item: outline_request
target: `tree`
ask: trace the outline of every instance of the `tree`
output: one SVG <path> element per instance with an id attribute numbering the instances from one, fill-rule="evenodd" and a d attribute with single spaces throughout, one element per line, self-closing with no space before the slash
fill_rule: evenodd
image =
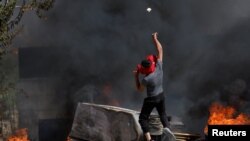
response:
<path id="1" fill-rule="evenodd" d="M 45 12 L 52 8 L 53 4 L 55 0 L 20 0 L 22 1 L 16 0 L 0 0 L 0 141 L 3 134 L 3 128 L 5 123 L 9 123 L 10 129 L 9 134 L 15 130 L 17 121 L 15 117 L 17 113 L 16 112 L 15 94 L 17 93 L 16 84 L 18 76 L 17 75 L 17 65 L 15 64 L 16 58 L 10 53 L 8 53 L 8 49 L 9 49 L 12 41 L 15 37 L 21 30 L 23 26 L 20 26 L 20 22 L 22 18 L 24 13 L 28 11 L 35 11 L 38 17 L 44 18 L 44 12 Z"/>
<path id="2" fill-rule="evenodd" d="M 48 10 L 52 8 L 55 1 L 56 0 L 21 0 L 21 5 L 17 5 L 18 1 L 20 4 L 20 1 L 16 0 L 0 0 L 1 5 L 0 6 L 0 57 L 6 49 L 11 43 L 11 42 L 14 38 L 21 30 L 22 29 L 19 25 L 24 13 L 27 11 L 35 11 L 38 16 L 38 17 L 43 18 L 43 12 Z M 19 14 L 14 15 L 12 14 L 17 13 Z"/>

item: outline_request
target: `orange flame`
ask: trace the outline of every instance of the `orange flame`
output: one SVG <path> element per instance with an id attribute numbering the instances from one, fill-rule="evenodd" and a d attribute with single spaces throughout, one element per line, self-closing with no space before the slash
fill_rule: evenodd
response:
<path id="1" fill-rule="evenodd" d="M 108 83 L 109 84 L 105 84 L 102 89 L 102 94 L 104 95 L 102 95 L 105 102 L 105 104 L 113 106 L 120 106 L 120 105 L 119 101 L 112 96 L 112 85 Z"/>
<path id="2" fill-rule="evenodd" d="M 204 130 L 205 134 L 209 133 L 208 132 L 208 127 L 207 125 L 246 125 L 250 124 L 250 119 L 249 115 L 243 113 L 237 114 L 235 108 L 228 106 L 229 107 L 224 107 L 224 106 L 218 103 L 213 103 L 210 108 L 209 111 L 210 113 L 209 118 L 206 126 Z"/>
<path id="3" fill-rule="evenodd" d="M 72 141 L 70 137 L 68 136 L 66 140 L 67 141 Z"/>
<path id="4" fill-rule="evenodd" d="M 18 130 L 17 130 L 14 135 L 12 135 L 9 137 L 8 137 L 7 141 L 30 141 L 28 138 L 28 132 L 27 128 L 23 128 Z"/>

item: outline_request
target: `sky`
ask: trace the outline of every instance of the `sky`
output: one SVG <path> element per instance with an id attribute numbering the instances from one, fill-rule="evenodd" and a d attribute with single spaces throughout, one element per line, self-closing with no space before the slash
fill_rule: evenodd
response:
<path id="1" fill-rule="evenodd" d="M 108 93 L 109 98 L 115 99 L 119 106 L 136 110 L 139 109 L 146 94 L 141 94 L 135 90 L 135 84 L 132 71 L 134 70 L 137 64 L 149 54 L 155 54 L 156 52 L 151 36 L 152 32 L 158 32 L 159 39 L 163 47 L 164 55 L 163 59 L 164 77 L 164 92 L 166 96 L 166 102 L 167 114 L 180 117 L 190 132 L 202 132 L 207 120 L 209 106 L 214 102 L 219 102 L 223 104 L 235 106 L 241 112 L 250 113 L 249 93 L 250 69 L 250 59 L 248 53 L 250 50 L 250 41 L 248 38 L 250 34 L 250 10 L 248 6 L 250 2 L 246 0 L 237 1 L 231 0 L 222 0 L 218 1 L 212 0 L 192 0 L 188 1 L 182 0 L 93 0 L 74 0 L 74 2 L 66 0 L 59 0 L 54 3 L 54 7 L 49 11 L 45 13 L 46 20 L 39 19 L 34 12 L 27 12 L 22 20 L 24 26 L 21 34 L 17 36 L 14 43 L 18 48 L 33 47 L 58 47 L 56 54 L 60 56 L 64 63 L 59 65 L 54 65 L 59 72 L 57 75 L 64 80 L 66 88 L 72 97 L 73 101 L 78 100 L 84 95 L 90 96 L 100 93 Z M 148 7 L 152 8 L 152 12 L 146 12 Z M 63 56 L 66 51 L 67 55 Z"/>

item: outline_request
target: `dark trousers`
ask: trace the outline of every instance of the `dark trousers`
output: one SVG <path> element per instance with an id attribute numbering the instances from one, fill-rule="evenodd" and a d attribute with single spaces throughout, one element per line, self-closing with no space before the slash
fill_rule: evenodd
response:
<path id="1" fill-rule="evenodd" d="M 165 106 L 165 99 L 163 93 L 160 94 L 156 96 L 150 97 L 145 98 L 143 104 L 140 115 L 139 116 L 139 122 L 144 133 L 149 132 L 149 125 L 148 121 L 151 111 L 152 113 L 153 108 L 157 108 L 156 109 L 159 115 L 161 121 L 164 128 L 169 126 L 169 125 L 166 113 Z"/>

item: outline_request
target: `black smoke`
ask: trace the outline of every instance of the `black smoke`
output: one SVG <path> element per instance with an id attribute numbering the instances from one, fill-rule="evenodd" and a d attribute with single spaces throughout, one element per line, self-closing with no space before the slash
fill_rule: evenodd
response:
<path id="1" fill-rule="evenodd" d="M 26 25 L 23 32 L 14 43 L 21 47 L 57 47 L 62 48 L 56 53 L 63 54 L 66 49 L 68 54 L 65 59 L 67 63 L 61 67 L 59 75 L 63 80 L 65 88 L 69 94 L 72 101 L 79 99 L 81 92 L 90 93 L 94 95 L 98 95 L 106 85 L 111 86 L 112 96 L 116 98 L 122 107 L 137 109 L 141 106 L 143 97 L 135 91 L 134 80 L 132 72 L 136 65 L 142 59 L 149 53 L 155 53 L 155 49 L 151 40 L 151 33 L 157 31 L 164 50 L 164 74 L 165 79 L 164 86 L 167 102 L 167 112 L 171 115 L 176 115 L 182 118 L 188 129 L 193 132 L 202 132 L 208 116 L 208 108 L 212 102 L 219 101 L 224 104 L 233 105 L 237 107 L 245 112 L 249 113 L 249 88 L 250 74 L 248 73 L 250 69 L 250 60 L 248 56 L 250 49 L 250 42 L 248 38 L 250 34 L 250 16 L 249 3 L 247 0 L 237 1 L 232 0 L 208 1 L 191 0 L 193 1 L 173 0 L 94 0 L 89 1 L 85 0 L 76 0 L 72 1 L 64 0 L 57 0 L 53 9 L 47 13 L 47 20 L 39 20 L 34 13 L 27 13 L 22 22 Z M 236 99 L 244 103 L 240 105 L 231 100 Z M 150 6 L 152 10 L 149 14 L 146 10 Z M 93 100 L 91 96 L 86 99 Z"/>

